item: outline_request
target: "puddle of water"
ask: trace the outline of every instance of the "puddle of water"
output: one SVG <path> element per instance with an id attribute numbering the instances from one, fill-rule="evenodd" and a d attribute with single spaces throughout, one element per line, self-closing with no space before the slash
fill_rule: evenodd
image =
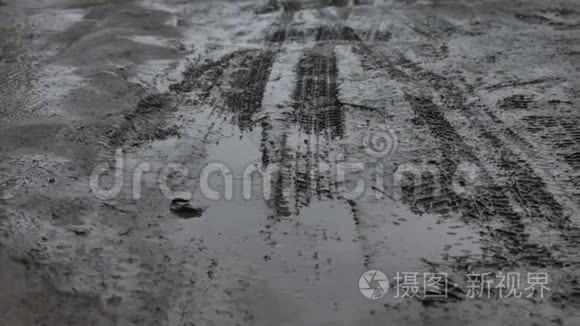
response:
<path id="1" fill-rule="evenodd" d="M 71 27 L 76 23 L 81 22 L 85 16 L 85 11 L 78 9 L 61 9 L 57 10 L 44 10 L 31 17 L 31 23 L 34 29 L 53 32 L 59 32 L 64 31 Z"/>
<path id="2" fill-rule="evenodd" d="M 124 37 L 126 38 L 137 43 L 162 47 L 166 47 L 167 43 L 165 39 L 158 37 L 147 35 L 135 35 L 128 37 Z"/>
<path id="3" fill-rule="evenodd" d="M 403 208 L 389 207 L 383 207 L 380 214 L 373 217 L 374 221 L 369 226 L 373 228 L 368 234 L 368 241 L 379 244 L 384 244 L 383 248 L 379 251 L 381 259 L 372 259 L 380 265 L 382 259 L 389 269 L 397 268 L 400 272 L 408 269 L 424 268 L 418 259 L 423 258 L 437 263 L 446 257 L 473 255 L 474 256 L 482 254 L 479 244 L 479 236 L 475 229 L 467 226 L 460 222 L 446 221 L 436 216 L 428 214 L 420 216 L 414 214 Z"/>
<path id="4" fill-rule="evenodd" d="M 183 138 L 159 142 L 154 146 L 170 158 L 187 164 L 191 171 L 199 172 L 213 164 L 222 164 L 228 171 L 211 175 L 207 185 L 221 196 L 218 200 L 210 200 L 199 186 L 199 181 L 195 185 L 194 204 L 208 207 L 200 219 L 176 220 L 168 226 L 174 245 L 189 248 L 191 242 L 195 242 L 191 249 L 201 251 L 196 260 L 210 259 L 209 267 L 201 264 L 202 271 L 195 271 L 201 275 L 209 275 L 206 281 L 203 276 L 198 281 L 211 287 L 200 300 L 225 309 L 246 309 L 253 312 L 256 324 L 298 324 L 302 321 L 309 324 L 321 324 L 333 319 L 348 324 L 362 323 L 369 319 L 369 309 L 382 308 L 383 304 L 400 300 L 394 298 L 394 289 L 390 289 L 385 299 L 371 302 L 361 295 L 358 285 L 362 273 L 370 269 L 380 269 L 391 279 L 399 272 L 429 272 L 422 259 L 439 263 L 448 257 L 480 254 L 478 233 L 460 223 L 447 222 L 433 215 L 417 216 L 396 202 L 374 200 L 365 197 L 357 201 L 357 210 L 344 200 L 313 200 L 296 215 L 285 217 L 275 217 L 275 210 L 263 196 L 260 180 L 252 180 L 252 196 L 243 198 L 244 172 L 247 167 L 259 162 L 262 152 L 263 130 L 258 127 L 243 133 L 217 112 L 207 108 L 200 110 L 192 109 L 180 116 L 187 126 Z M 272 121 L 274 131 L 285 130 L 287 146 L 303 144 L 304 137 L 297 126 L 289 127 L 277 119 L 285 107 L 278 107 L 277 103 L 284 103 L 283 92 L 294 76 L 283 75 L 280 63 L 273 67 L 273 76 L 280 76 L 276 85 L 267 88 L 267 94 L 277 95 L 276 100 L 265 97 L 263 114 Z M 231 177 L 232 199 L 224 198 L 228 186 L 225 180 Z M 299 56 L 291 54 L 281 59 L 297 61 Z M 269 137 L 273 142 L 279 141 L 279 137 Z"/>
<path id="5" fill-rule="evenodd" d="M 381 212 L 382 225 L 356 226 L 350 206 L 342 201 L 317 201 L 302 209 L 298 216 L 277 221 L 267 219 L 271 212 L 262 200 L 243 201 L 238 198 L 231 201 L 214 202 L 202 219 L 184 226 L 184 234 L 203 236 L 208 252 L 219 261 L 220 270 L 219 281 L 227 289 L 240 289 L 239 282 L 246 282 L 250 288 L 244 288 L 231 299 L 247 305 L 267 306 L 281 314 L 270 314 L 258 308 L 256 319 L 259 323 L 293 321 L 299 320 L 325 322 L 331 314 L 338 320 L 354 323 L 365 319 L 369 309 L 380 307 L 385 303 L 397 303 L 404 299 L 395 299 L 395 289 L 391 288 L 383 300 L 371 303 L 359 293 L 358 280 L 364 271 L 375 268 L 385 272 L 393 284 L 397 272 L 428 272 L 427 268 L 419 259 L 441 262 L 441 253 L 452 255 L 465 255 L 467 250 L 474 254 L 478 253 L 476 233 L 458 224 L 439 222 L 435 216 L 417 216 L 403 209 L 388 209 Z M 374 265 L 364 267 L 364 257 L 369 244 L 376 246 L 372 249 Z"/>
<path id="6" fill-rule="evenodd" d="M 234 199 L 209 202 L 209 207 L 201 219 L 186 221 L 180 224 L 183 229 L 176 237 L 201 238 L 209 256 L 215 258 L 219 267 L 218 277 L 220 286 L 233 292 L 231 299 L 244 305 L 263 307 L 255 310 L 257 323 L 281 323 L 300 320 L 325 322 L 331 314 L 333 319 L 353 323 L 364 321 L 370 309 L 379 307 L 386 303 L 396 303 L 394 288 L 384 299 L 371 303 L 359 293 L 358 281 L 364 271 L 375 268 L 383 271 L 391 279 L 399 272 L 428 272 L 420 258 L 440 263 L 443 254 L 451 256 L 475 255 L 480 253 L 477 233 L 460 223 L 445 222 L 432 215 L 417 216 L 406 209 L 385 203 L 376 203 L 365 206 L 366 214 L 357 218 L 366 220 L 356 223 L 351 207 L 344 201 L 314 201 L 297 216 L 281 219 L 271 219 L 272 210 L 259 195 L 245 200 L 241 195 L 241 171 L 260 154 L 257 140 L 262 132 L 258 128 L 243 136 L 235 131 L 208 150 L 207 161 L 221 162 L 228 166 L 234 175 Z M 211 187 L 216 190 L 225 185 L 221 176 L 211 180 Z M 364 266 L 365 255 L 373 254 L 373 266 Z M 265 311 L 278 311 L 274 315 Z M 196 198 L 202 197 L 198 192 Z"/>
<path id="7" fill-rule="evenodd" d="M 217 147 L 210 149 L 206 160 L 209 162 L 219 162 L 225 165 L 237 175 L 241 176 L 246 168 L 250 165 L 258 162 L 261 155 L 260 148 L 261 134 L 257 132 L 246 133 L 242 133 L 238 131 L 234 131 L 231 135 L 219 141 Z"/>

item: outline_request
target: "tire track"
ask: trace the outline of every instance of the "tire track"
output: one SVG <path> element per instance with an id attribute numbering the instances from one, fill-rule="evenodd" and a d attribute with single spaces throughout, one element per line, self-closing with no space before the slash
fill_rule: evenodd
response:
<path id="1" fill-rule="evenodd" d="M 285 48 L 278 56 L 272 67 L 269 79 L 266 85 L 262 103 L 263 109 L 262 116 L 258 118 L 262 129 L 261 154 L 262 165 L 265 169 L 270 166 L 279 166 L 279 171 L 275 172 L 273 197 L 271 203 L 276 216 L 289 216 L 294 214 L 294 206 L 289 203 L 295 202 L 294 187 L 292 180 L 293 167 L 291 154 L 293 151 L 288 141 L 288 136 L 293 130 L 293 112 L 291 100 L 295 86 L 296 74 L 295 67 L 298 63 L 302 54 L 301 51 L 293 51 Z"/>
<path id="2" fill-rule="evenodd" d="M 332 140 L 343 136 L 344 130 L 344 111 L 338 100 L 337 74 L 336 59 L 333 46 L 320 46 L 307 51 L 298 64 L 297 71 L 296 87 L 293 96 L 294 121 L 298 127 L 298 133 L 299 145 L 293 155 L 296 163 L 295 170 L 296 210 L 309 205 L 313 197 L 321 198 L 332 193 L 329 182 L 332 178 L 319 169 L 322 162 L 329 163 L 329 152 Z"/>
<path id="3" fill-rule="evenodd" d="M 233 79 L 230 83 L 231 89 L 225 92 L 225 104 L 232 114 L 236 124 L 243 130 L 251 130 L 255 124 L 254 120 L 256 115 L 261 109 L 265 89 L 275 57 L 275 53 L 271 51 L 259 51 L 244 58 L 240 64 L 241 68 L 236 73 Z"/>
<path id="4" fill-rule="evenodd" d="M 568 216 L 580 207 L 580 194 L 574 180 L 580 170 L 574 167 L 573 160 L 568 160 L 566 155 L 580 150 L 580 146 L 575 143 L 573 130 L 568 130 L 570 123 L 574 126 L 574 119 L 570 119 L 570 113 L 574 116 L 570 101 L 563 99 L 543 98 L 540 94 L 530 95 L 523 95 L 519 94 L 511 96 L 504 95 L 498 98 L 497 94 L 485 92 L 478 96 L 483 98 L 467 107 L 477 119 L 473 121 L 480 127 L 486 125 L 498 130 L 494 134 L 518 157 L 522 158 L 526 163 L 545 184 L 546 188 L 565 211 Z M 544 89 L 554 84 L 548 79 L 544 78 L 520 83 L 505 83 L 505 87 L 521 94 L 523 89 L 530 88 L 524 93 L 529 93 L 535 89 Z M 488 98 L 497 98 L 497 104 Z M 487 104 L 479 103 L 487 100 Z M 550 107 L 546 111 L 543 107 Z"/>
<path id="5" fill-rule="evenodd" d="M 325 25 L 313 27 L 292 26 L 288 24 L 281 26 L 278 24 L 272 27 L 273 31 L 266 36 L 266 42 L 276 44 L 293 43 L 291 42 L 302 43 L 315 42 L 319 44 L 323 42 L 343 43 L 348 44 L 364 41 L 387 42 L 391 39 L 392 35 L 389 31 L 384 31 L 377 28 L 372 28 L 357 30 L 340 22 L 333 22 Z"/>
<path id="6" fill-rule="evenodd" d="M 566 177 L 558 176 L 556 180 L 548 172 L 544 172 L 541 162 L 550 157 L 548 152 L 541 151 L 541 156 L 536 155 L 536 146 L 530 146 L 524 138 L 517 134 L 495 115 L 493 108 L 457 101 L 458 106 L 448 107 L 452 110 L 444 111 L 448 104 L 439 108 L 442 118 L 448 120 L 448 115 L 452 113 L 462 116 L 473 134 L 474 129 L 479 140 L 474 143 L 479 147 L 488 148 L 488 152 L 478 150 L 477 155 L 485 158 L 486 166 L 479 160 L 477 166 L 499 171 L 499 176 L 504 182 L 491 178 L 489 174 L 485 176 L 486 182 L 481 194 L 477 192 L 473 198 L 467 201 L 467 205 L 471 206 L 488 198 L 494 198 L 484 206 L 493 209 L 505 225 L 500 228 L 491 229 L 489 233 L 494 242 L 498 240 L 507 250 L 508 256 L 517 265 L 523 264 L 539 268 L 561 269 L 566 268 L 566 278 L 561 281 L 560 287 L 569 301 L 577 302 L 578 285 L 571 281 L 575 274 L 573 268 L 578 265 L 578 255 L 580 230 L 569 215 L 577 206 L 567 204 L 572 210 L 566 210 L 561 195 L 569 187 L 559 182 L 569 183 Z M 437 80 L 444 77 L 430 78 L 434 73 L 424 71 L 417 65 L 408 65 L 410 72 L 410 78 L 417 80 Z M 455 87 L 469 92 L 473 87 L 461 85 Z M 513 149 L 518 146 L 523 146 L 529 153 Z M 449 124 L 453 129 L 462 128 L 458 124 Z M 442 134 L 437 138 L 449 140 L 455 136 L 447 139 Z M 464 145 L 472 149 L 465 140 L 461 140 Z M 432 130 L 432 134 L 438 134 L 437 130 Z M 560 168 L 561 162 L 554 165 Z M 458 85 L 449 79 L 451 84 Z M 461 206 L 465 206 L 464 198 Z M 436 84 L 431 86 L 436 90 Z M 461 152 L 466 149 L 457 149 Z M 480 109 L 475 111 L 472 107 Z"/>
<path id="7" fill-rule="evenodd" d="M 333 51 L 333 47 L 324 47 L 311 50 L 303 57 L 299 63 L 297 71 L 296 89 L 293 95 L 295 115 L 296 122 L 300 127 L 301 130 L 308 134 L 328 134 L 328 138 L 333 138 L 342 137 L 344 130 L 344 113 L 338 98 L 337 75 L 336 58 Z"/>
<path id="8" fill-rule="evenodd" d="M 183 80 L 169 86 L 169 92 L 160 94 L 148 94 L 137 103 L 133 112 L 129 113 L 119 125 L 109 131 L 107 136 L 109 145 L 116 147 L 126 144 L 136 146 L 143 142 L 164 138 L 169 135 L 162 129 L 164 118 L 179 105 L 187 106 L 209 104 L 214 105 L 218 102 L 219 96 L 215 96 L 214 91 L 222 87 L 225 71 L 231 66 L 235 59 L 246 57 L 252 53 L 247 50 L 238 50 L 225 55 L 217 60 L 207 60 L 202 63 L 189 66 L 183 74 Z"/>
<path id="9" fill-rule="evenodd" d="M 549 189 L 553 197 L 561 203 L 562 208 L 576 209 L 580 208 L 580 192 L 578 188 L 577 176 L 580 175 L 580 170 L 574 157 L 574 153 L 580 152 L 580 146 L 575 143 L 573 131 L 578 129 L 574 127 L 569 130 L 569 119 L 554 117 L 540 117 L 540 125 L 543 125 L 541 139 L 545 140 L 549 148 L 545 149 L 541 142 L 531 143 L 528 139 L 540 136 L 533 133 L 539 127 L 535 124 L 537 115 L 523 117 L 524 126 L 518 128 L 517 134 L 513 129 L 519 126 L 506 126 L 502 128 L 506 143 L 513 143 L 518 151 L 513 155 L 520 156 L 526 156 L 525 161 L 528 162 L 529 167 L 534 169 Z M 487 110 L 486 115 L 491 123 L 502 127 L 505 123 L 493 112 Z M 545 157 L 550 157 L 553 150 L 556 154 L 553 161 L 546 161 Z M 555 174 L 551 171 L 562 171 L 562 173 Z M 562 124 L 558 124 L 557 120 L 563 120 Z M 532 135 L 528 135 L 526 130 L 531 131 Z M 546 126 L 542 122 L 547 122 Z"/>
<path id="10" fill-rule="evenodd" d="M 577 203 L 580 203 L 580 191 L 576 190 L 580 187 L 580 127 L 574 119 L 570 119 L 566 117 L 549 116 L 541 115 L 530 115 L 523 118 L 526 124 L 526 129 L 533 135 L 546 140 L 551 150 L 555 151 L 556 155 L 570 166 L 571 169 L 569 182 L 577 189 L 572 193 Z"/>
<path id="11" fill-rule="evenodd" d="M 298 214 L 301 208 L 309 206 L 313 199 L 333 198 L 336 186 L 330 173 L 319 167 L 329 165 L 332 148 L 330 143 L 344 134 L 344 110 L 338 99 L 337 70 L 333 42 L 356 40 L 356 34 L 352 29 L 335 24 L 329 26 L 324 22 L 316 23 L 317 26 L 305 27 L 310 22 L 293 20 L 297 10 L 304 12 L 335 5 L 334 3 L 321 2 L 312 4 L 302 3 L 299 9 L 285 10 L 280 20 L 273 25 L 274 32 L 266 35 L 267 44 L 273 43 L 279 46 L 292 42 L 315 42 L 314 47 L 297 46 L 304 54 L 292 69 L 296 71 L 293 90 L 289 104 L 281 107 L 288 122 L 283 127 L 283 133 L 276 135 L 276 130 L 271 124 L 271 119 L 263 120 L 262 125 L 264 133 L 262 163 L 267 164 L 280 164 L 280 172 L 276 180 L 277 188 L 274 203 L 275 211 L 284 216 Z M 276 149 L 272 155 L 272 147 Z"/>
<path id="12" fill-rule="evenodd" d="M 177 84 L 170 85 L 170 90 L 176 93 L 188 93 L 196 91 L 199 99 L 194 104 L 205 101 L 209 96 L 212 89 L 217 86 L 221 85 L 224 71 L 233 59 L 245 56 L 250 50 L 241 49 L 227 54 L 215 61 L 211 60 L 207 60 L 201 64 L 189 66 L 183 74 L 183 80 Z"/>
<path id="13" fill-rule="evenodd" d="M 325 42 L 356 42 L 360 41 L 359 36 L 355 30 L 350 27 L 335 23 L 330 25 L 322 25 L 310 28 L 308 27 L 302 27 L 284 26 L 275 28 L 274 32 L 273 32 L 266 37 L 267 42 L 281 44 L 289 42 L 300 42 L 298 43 L 314 42 L 318 43 Z M 369 37 L 373 36 L 383 38 L 389 37 L 375 31 L 367 31 L 365 34 Z"/>
<path id="14" fill-rule="evenodd" d="M 328 142 L 332 137 L 340 135 L 342 131 L 341 109 L 336 107 L 336 69 L 334 57 L 319 53 L 315 51 L 304 55 L 297 63 L 295 79 L 291 81 L 295 87 L 283 114 L 286 122 L 282 133 L 275 136 L 276 140 L 270 138 L 276 133 L 272 126 L 267 124 L 263 126 L 268 138 L 263 138 L 264 146 L 263 161 L 280 165 L 274 202 L 275 211 L 282 216 L 289 216 L 298 213 L 301 208 L 309 205 L 313 197 L 321 198 L 330 195 L 330 177 L 319 169 L 320 164 L 327 161 L 328 149 Z M 270 154 L 272 145 L 276 149 L 275 156 Z"/>
<path id="15" fill-rule="evenodd" d="M 502 187 L 494 183 L 487 174 L 482 176 L 484 185 L 469 197 L 460 197 L 454 192 L 451 178 L 456 172 L 459 165 L 463 162 L 470 162 L 478 166 L 484 167 L 471 148 L 465 144 L 462 137 L 458 134 L 439 109 L 430 99 L 407 95 L 406 97 L 417 115 L 419 120 L 440 143 L 443 159 L 438 164 L 443 173 L 440 180 L 433 180 L 434 183 L 423 186 L 427 189 L 434 189 L 439 185 L 442 190 L 439 196 L 427 195 L 413 198 L 413 203 L 428 212 L 445 213 L 450 209 L 460 212 L 466 221 L 474 221 L 485 224 L 493 222 L 500 222 L 502 226 L 492 229 L 488 229 L 489 236 L 499 242 L 500 247 L 491 248 L 495 259 L 510 264 L 517 264 L 522 261 L 530 265 L 542 266 L 546 263 L 554 262 L 552 256 L 544 249 L 528 241 L 529 236 L 525 232 L 524 218 L 513 209 L 510 198 Z M 504 247 L 508 256 L 501 257 Z"/>
<path id="16" fill-rule="evenodd" d="M 273 204 L 277 213 L 282 216 L 298 214 L 301 208 L 309 206 L 313 199 L 323 200 L 333 198 L 336 194 L 336 185 L 329 169 L 319 168 L 332 165 L 332 142 L 344 136 L 344 107 L 338 100 L 337 69 L 333 45 L 321 45 L 307 50 L 296 63 L 294 79 L 290 82 L 294 85 L 287 104 L 269 104 L 268 117 L 261 120 L 264 135 L 262 143 L 262 163 L 266 165 L 277 164 L 281 167 L 276 181 L 276 191 Z M 283 83 L 288 83 L 287 75 Z"/>
<path id="17" fill-rule="evenodd" d="M 494 162 L 494 169 L 499 169 L 508 176 L 508 182 L 504 184 L 496 183 L 487 172 L 483 177 L 484 183 L 471 198 L 465 198 L 457 195 L 453 190 L 452 178 L 461 162 L 471 162 L 482 168 L 488 169 L 475 152 L 455 130 L 454 126 L 446 118 L 441 108 L 454 110 L 461 114 L 466 111 L 466 94 L 473 92 L 473 87 L 457 84 L 452 80 L 422 69 L 414 63 L 401 56 L 387 58 L 370 49 L 357 34 L 342 33 L 345 37 L 340 37 L 341 33 L 321 29 L 318 33 L 314 33 L 316 41 L 345 41 L 358 44 L 354 49 L 361 57 L 363 65 L 367 65 L 368 69 L 383 69 L 393 78 L 411 87 L 432 88 L 439 96 L 440 106 L 424 95 L 407 94 L 405 98 L 417 116 L 416 122 L 418 126 L 426 128 L 437 140 L 440 144 L 443 157 L 438 163 L 442 172 L 439 180 L 430 175 L 423 179 L 423 184 L 407 189 L 404 199 L 418 212 L 428 212 L 440 214 L 459 212 L 468 223 L 476 219 L 487 231 L 488 238 L 492 240 L 487 248 L 496 261 L 502 261 L 507 265 L 518 265 L 522 263 L 534 266 L 561 266 L 567 263 L 555 257 L 542 245 L 532 242 L 525 223 L 528 219 L 515 207 L 523 207 L 538 219 L 546 221 L 566 238 L 566 234 L 572 237 L 577 233 L 572 232 L 562 206 L 548 189 L 545 183 L 525 161 L 515 159 L 515 153 L 507 151 L 501 161 Z M 504 106 L 524 108 L 528 105 L 529 99 L 515 96 L 503 102 Z M 482 134 L 486 143 L 499 148 L 508 148 L 503 140 Z M 300 174 L 298 192 L 304 193 L 312 181 L 307 174 Z M 302 93 L 308 94 L 310 89 L 316 89 L 314 80 L 298 81 L 298 89 L 306 89 Z M 305 130 L 311 130 L 310 117 L 299 119 L 299 125 Z M 317 75 L 311 71 L 304 69 L 301 75 Z M 441 193 L 434 194 L 435 187 L 440 187 Z M 292 31 L 293 36 L 305 34 Z M 494 223 L 495 227 L 489 228 L 488 223 Z M 347 26 L 342 31 L 352 31 Z M 283 36 L 278 42 L 286 42 Z M 568 244 L 575 246 L 568 238 Z"/>
<path id="18" fill-rule="evenodd" d="M 494 182 L 487 173 L 483 177 L 483 185 L 469 198 L 457 196 L 452 188 L 452 178 L 461 162 L 469 162 L 487 170 L 471 148 L 455 130 L 454 126 L 447 120 L 441 108 L 429 98 L 422 95 L 407 94 L 406 98 L 417 115 L 416 124 L 427 129 L 440 143 L 443 158 L 438 163 L 442 173 L 440 180 L 429 180 L 418 188 L 407 191 L 406 200 L 417 209 L 445 215 L 449 210 L 459 212 L 467 222 L 476 221 L 484 227 L 491 222 L 501 224 L 493 229 L 486 226 L 488 237 L 494 241 L 489 249 L 495 260 L 517 265 L 521 262 L 533 266 L 563 266 L 561 262 L 542 246 L 531 242 L 524 222 L 526 218 L 513 208 L 514 202 L 522 205 L 533 202 L 538 203 L 548 202 L 550 216 L 542 215 L 546 219 L 557 219 L 561 217 L 562 208 L 529 167 L 514 165 L 501 166 L 508 169 L 507 175 L 514 176 L 521 172 L 517 169 L 524 168 L 526 182 L 535 181 L 534 186 L 540 188 L 526 193 L 524 199 L 518 196 L 517 188 L 505 187 Z M 446 95 L 442 106 L 464 112 L 464 95 L 454 83 L 432 73 L 423 71 L 406 60 L 395 60 L 377 55 L 369 48 L 363 45 L 357 49 L 368 68 L 382 68 L 392 77 L 406 84 L 423 84 L 419 81 L 427 81 L 427 85 Z M 439 185 L 442 190 L 436 197 L 431 190 Z M 505 148 L 503 143 L 495 143 L 496 148 Z M 403 62 L 405 70 L 399 68 Z M 516 179 L 519 184 L 525 180 Z M 449 90 L 448 85 L 453 85 Z"/>

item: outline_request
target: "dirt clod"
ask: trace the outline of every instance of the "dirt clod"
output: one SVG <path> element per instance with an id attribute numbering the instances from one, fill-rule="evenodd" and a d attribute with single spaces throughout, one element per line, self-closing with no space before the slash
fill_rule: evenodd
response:
<path id="1" fill-rule="evenodd" d="M 201 217 L 205 209 L 192 206 L 189 200 L 181 199 L 181 198 L 177 198 L 172 200 L 171 207 L 171 211 L 177 215 L 183 218 L 196 218 Z"/>

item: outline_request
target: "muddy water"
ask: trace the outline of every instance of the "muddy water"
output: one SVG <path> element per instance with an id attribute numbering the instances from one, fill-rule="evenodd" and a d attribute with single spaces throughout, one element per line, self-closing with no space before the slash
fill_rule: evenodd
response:
<path id="1" fill-rule="evenodd" d="M 299 21 L 308 15 L 334 17 L 333 10 L 301 10 L 292 26 L 283 25 L 268 41 L 276 47 L 260 50 L 240 51 L 218 63 L 227 67 L 217 69 L 221 91 L 203 90 L 211 103 L 206 110 L 223 114 L 223 120 L 212 118 L 211 127 L 202 166 L 220 161 L 231 170 L 234 192 L 232 200 L 208 201 L 200 190 L 193 199 L 208 208 L 202 219 L 184 222 L 178 239 L 203 239 L 201 249 L 207 256 L 207 277 L 203 277 L 204 304 L 220 304 L 220 310 L 200 309 L 207 320 L 226 321 L 241 315 L 257 324 L 294 322 L 299 321 L 321 323 L 341 320 L 353 324 L 369 320 L 397 320 L 401 315 L 394 313 L 390 316 L 377 313 L 359 293 L 357 281 L 363 271 L 377 267 L 392 278 L 399 272 L 423 272 L 435 270 L 449 273 L 456 301 L 464 292 L 464 273 L 471 265 L 485 262 L 503 246 L 510 248 L 512 239 L 486 234 L 480 228 L 516 228 L 520 219 L 494 218 L 465 224 L 468 217 L 465 213 L 489 196 L 487 187 L 473 198 L 458 197 L 448 180 L 443 183 L 440 195 L 430 193 L 437 184 L 429 181 L 416 185 L 419 191 L 402 202 L 379 196 L 375 191 L 368 191 L 354 199 L 347 199 L 341 188 L 354 185 L 357 176 L 370 183 L 375 180 L 372 172 L 379 164 L 387 176 L 382 189 L 389 195 L 398 189 L 392 178 L 398 167 L 410 163 L 438 162 L 440 174 L 453 175 L 460 164 L 466 162 L 482 165 L 470 153 L 472 144 L 463 144 L 449 112 L 438 112 L 436 107 L 460 105 L 463 97 L 440 77 L 422 71 L 412 64 L 396 67 L 407 60 L 381 43 L 369 47 L 364 44 L 344 45 L 359 39 L 354 30 L 341 26 L 312 28 L 312 35 L 307 33 L 311 21 L 301 26 Z M 251 199 L 241 197 L 244 169 L 253 164 L 280 167 L 273 181 L 273 199 L 264 200 L 259 190 Z M 387 123 L 402 145 L 386 157 L 371 157 L 362 142 L 365 132 Z M 340 182 L 333 173 L 322 169 L 320 163 L 334 167 L 342 162 L 362 163 L 368 168 Z M 496 192 L 491 181 L 489 190 L 497 200 L 491 206 L 517 217 L 518 210 L 511 210 L 510 198 Z M 393 288 L 383 303 L 412 310 L 416 301 L 394 300 L 397 289 Z M 213 177 L 211 188 L 223 194 L 228 187 L 221 176 Z M 432 101 L 422 101 L 441 91 L 437 83 L 445 85 L 446 93 Z M 440 318 L 458 323 L 461 318 L 452 313 L 442 313 Z M 473 313 L 473 307 L 466 303 L 456 307 Z M 407 45 L 400 34 L 396 39 L 399 48 Z M 491 267 L 499 265 L 491 257 Z"/>
<path id="2" fill-rule="evenodd" d="M 259 164 L 256 159 L 261 153 L 258 141 L 262 134 L 260 129 L 241 134 L 234 124 L 223 128 L 224 137 L 216 144 L 208 145 L 206 162 L 221 162 L 230 168 L 232 173 L 217 173 L 209 179 L 210 188 L 225 197 L 225 177 L 233 179 L 233 199 L 209 200 L 200 189 L 194 195 L 195 202 L 208 208 L 200 219 L 188 220 L 180 223 L 182 231 L 172 235 L 176 244 L 187 243 L 190 238 L 203 239 L 203 252 L 213 259 L 207 275 L 216 292 L 230 292 L 227 301 L 210 293 L 209 302 L 221 305 L 227 311 L 232 304 L 255 309 L 252 316 L 257 324 L 312 322 L 321 323 L 336 320 L 357 323 L 365 319 L 369 312 L 368 302 L 358 291 L 358 280 L 364 271 L 375 267 L 393 277 L 399 272 L 426 272 L 428 267 L 421 259 L 436 262 L 455 256 L 476 255 L 480 253 L 477 233 L 461 224 L 441 221 L 434 215 L 418 216 L 396 203 L 380 204 L 375 207 L 375 225 L 359 226 L 353 215 L 352 207 L 345 200 L 314 200 L 294 216 L 278 216 L 275 209 L 263 197 L 261 180 L 254 181 L 251 199 L 243 197 L 244 170 L 253 164 Z M 372 265 L 365 265 L 366 246 L 370 243 L 375 246 L 372 252 Z M 397 304 L 396 289 L 392 288 L 384 303 Z"/>
<path id="3" fill-rule="evenodd" d="M 10 242 L 51 268 L 51 286 L 80 300 L 82 309 L 62 308 L 68 315 L 98 309 L 122 325 L 332 324 L 481 325 L 537 323 L 574 326 L 574 320 L 561 315 L 576 312 L 570 305 L 578 302 L 577 267 L 577 190 L 577 133 L 574 80 L 567 63 L 574 63 L 578 10 L 558 9 L 540 0 L 514 4 L 491 1 L 384 1 L 267 1 L 147 1 L 106 3 L 29 2 L 31 29 L 40 31 L 31 51 L 16 16 L 0 20 L 2 57 L 0 91 L 13 117 L 22 118 L 18 128 L 2 129 L 2 142 L 32 152 L 2 161 L 2 168 L 30 179 L 23 196 L 1 208 Z M 465 273 L 507 271 L 549 271 L 555 282 L 549 299 L 465 300 Z M 396 298 L 396 272 L 448 272 L 451 298 L 444 302 Z M 122 148 L 124 154 L 123 189 L 115 198 L 97 198 L 87 179 L 94 165 L 108 161 Z M 358 290 L 361 273 L 376 268 L 388 275 L 391 286 L 383 300 L 369 301 Z M 466 195 L 455 193 L 456 170 L 468 162 L 482 171 L 479 187 Z M 185 219 L 170 212 L 171 199 L 190 196 L 192 205 L 205 209 L 202 217 Z M 439 179 L 415 174 L 404 192 L 396 179 L 398 168 L 432 167 Z M 364 142 L 370 132 L 382 133 L 386 127 L 394 148 L 381 154 Z M 263 176 L 249 179 L 244 171 L 278 168 L 268 184 L 271 196 L 264 198 Z M 38 73 L 23 53 L 59 54 Z M 168 167 L 185 169 L 185 179 L 168 173 L 172 186 L 165 190 L 159 182 Z M 343 163 L 363 164 L 342 179 L 335 170 Z M 366 191 L 352 198 L 348 193 L 363 179 Z M 114 183 L 117 170 L 112 168 L 102 181 Z M 134 172 L 147 165 L 150 169 L 137 180 Z"/>
<path id="4" fill-rule="evenodd" d="M 166 230 L 176 248 L 199 252 L 204 258 L 190 268 L 204 294 L 198 304 L 219 305 L 216 311 L 199 307 L 207 320 L 228 320 L 242 311 L 248 311 L 256 324 L 344 321 L 350 324 L 361 322 L 372 316 L 369 311 L 383 305 L 401 303 L 395 297 L 397 290 L 394 282 L 385 301 L 370 308 L 358 288 L 358 280 L 367 269 L 380 269 L 392 278 L 399 272 L 427 272 L 435 264 L 457 257 L 479 257 L 481 253 L 478 232 L 458 221 L 429 214 L 417 215 L 400 202 L 375 198 L 375 192 L 369 190 L 366 196 L 352 200 L 344 199 L 339 190 L 337 176 L 317 169 L 315 163 L 337 164 L 332 154 L 353 140 L 359 141 L 360 126 L 366 124 L 369 115 L 339 103 L 332 90 L 338 73 L 322 48 L 310 54 L 288 47 L 275 55 L 267 74 L 261 74 L 255 83 L 245 87 L 238 83 L 257 72 L 251 59 L 234 59 L 229 65 L 246 62 L 251 66 L 240 69 L 226 68 L 222 77 L 226 82 L 206 94 L 209 103 L 196 108 L 186 107 L 177 120 L 183 125 L 184 137 L 154 142 L 145 157 L 164 156 L 187 167 L 191 179 L 183 189 L 193 191 L 192 203 L 207 208 L 201 218 L 167 223 Z M 227 86 L 230 72 L 238 92 L 264 93 L 258 112 L 251 111 L 255 100 L 249 97 L 240 102 L 228 102 L 233 90 Z M 278 169 L 272 176 L 271 183 L 264 185 L 264 177 L 248 178 L 247 170 L 263 170 L 275 165 Z M 187 293 L 175 299 L 177 304 L 187 299 Z M 206 180 L 203 176 L 204 172 L 212 172 Z M 296 97 L 305 99 L 299 103 Z"/>

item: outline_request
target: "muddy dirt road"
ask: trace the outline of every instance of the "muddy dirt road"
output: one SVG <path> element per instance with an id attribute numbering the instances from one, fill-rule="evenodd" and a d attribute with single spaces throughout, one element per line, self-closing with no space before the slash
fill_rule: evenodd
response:
<path id="1" fill-rule="evenodd" d="M 580 5 L 577 1 L 407 0 L 246 0 L 242 1 L 176 0 L 1 0 L 0 11 L 0 325 L 580 325 Z"/>

